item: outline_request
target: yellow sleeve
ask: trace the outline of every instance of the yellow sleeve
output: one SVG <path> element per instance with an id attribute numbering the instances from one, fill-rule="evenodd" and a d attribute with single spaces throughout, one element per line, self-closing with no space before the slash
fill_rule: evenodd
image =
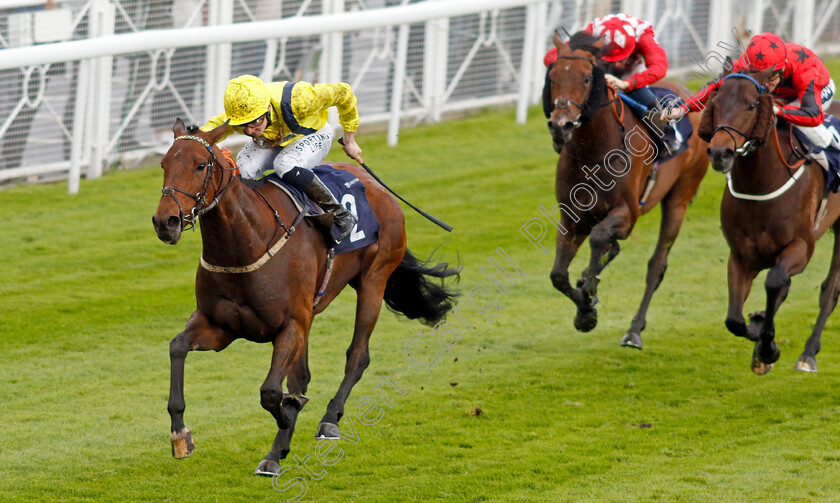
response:
<path id="1" fill-rule="evenodd" d="M 339 114 L 339 122 L 344 130 L 348 132 L 355 132 L 359 125 L 359 115 L 356 106 L 357 100 L 349 85 L 345 83 L 319 84 L 312 85 L 301 81 L 293 88 L 292 109 L 296 117 L 301 118 L 326 111 L 330 106 L 335 106 Z"/>

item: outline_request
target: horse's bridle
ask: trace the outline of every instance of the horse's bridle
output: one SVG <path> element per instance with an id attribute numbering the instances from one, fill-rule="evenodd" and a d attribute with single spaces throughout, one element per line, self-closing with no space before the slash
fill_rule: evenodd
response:
<path id="1" fill-rule="evenodd" d="M 583 113 L 584 106 L 574 101 L 567 98 L 563 99 L 557 98 L 554 102 L 555 109 L 563 107 L 569 109 L 569 105 L 573 105 L 578 108 L 579 112 L 572 124 L 573 128 L 578 128 L 581 124 L 581 117 Z M 596 63 L 592 59 L 581 56 L 564 56 L 558 55 L 557 59 L 581 60 L 589 63 L 593 69 L 596 67 Z M 611 105 L 616 100 L 615 96 L 612 99 L 604 103 L 599 104 L 598 108 Z M 590 93 L 593 91 L 590 87 Z"/>
<path id="2" fill-rule="evenodd" d="M 755 139 L 750 138 L 747 134 L 732 126 L 726 125 L 722 125 L 714 128 L 712 135 L 713 136 L 719 131 L 723 131 L 729 135 L 733 142 L 733 145 L 737 146 L 737 141 L 732 133 L 733 131 L 743 137 L 745 140 L 741 147 L 737 147 L 734 149 L 735 153 L 741 156 L 745 156 L 752 152 L 755 148 Z M 748 75 L 740 73 L 732 73 L 723 78 L 724 81 L 730 78 L 742 78 L 748 80 L 753 83 L 761 94 L 765 92 L 766 88 L 755 80 L 754 78 Z"/>
<path id="3" fill-rule="evenodd" d="M 205 178 L 201 192 L 195 194 L 176 187 L 169 186 L 165 186 L 161 189 L 163 196 L 171 196 L 174 200 L 179 209 L 182 230 L 194 229 L 197 218 L 211 210 L 217 205 L 221 197 L 230 186 L 233 181 L 233 176 L 231 176 L 227 184 L 220 190 L 221 184 L 224 177 L 219 182 L 219 187 L 215 187 L 215 195 L 212 201 L 208 205 L 207 194 L 212 182 L 215 166 L 218 164 L 221 169 L 225 171 L 232 171 L 236 168 L 224 168 L 218 161 L 213 150 L 213 146 L 205 140 L 195 135 L 183 135 L 175 138 L 175 141 L 182 140 L 192 140 L 197 141 L 205 147 L 210 154 L 210 158 L 207 164 Z M 195 200 L 196 204 L 189 214 L 185 216 L 179 201 L 174 195 L 175 191 L 181 193 Z"/>

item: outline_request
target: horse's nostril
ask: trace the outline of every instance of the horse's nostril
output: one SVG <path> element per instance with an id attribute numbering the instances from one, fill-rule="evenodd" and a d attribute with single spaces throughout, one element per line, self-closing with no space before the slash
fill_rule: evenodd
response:
<path id="1" fill-rule="evenodd" d="M 170 216 L 167 221 L 167 227 L 171 229 L 175 228 L 180 226 L 180 218 L 177 216 Z"/>

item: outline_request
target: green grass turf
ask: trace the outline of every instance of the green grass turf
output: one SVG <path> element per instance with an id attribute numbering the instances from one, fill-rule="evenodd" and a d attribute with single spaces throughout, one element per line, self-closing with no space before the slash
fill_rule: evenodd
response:
<path id="1" fill-rule="evenodd" d="M 291 452 L 324 474 L 317 480 L 288 460 L 291 469 L 274 482 L 279 487 L 299 476 L 308 483 L 304 501 L 596 501 L 601 502 L 840 501 L 840 409 L 835 391 L 840 383 L 840 347 L 836 318 L 829 319 L 817 375 L 792 371 L 817 314 L 819 286 L 829 263 L 831 234 L 821 241 L 807 271 L 796 278 L 776 322 L 782 357 L 770 375 L 757 377 L 748 370 L 752 346 L 725 330 L 727 247 L 720 233 L 718 212 L 723 176 L 708 172 L 671 254 L 667 275 L 652 303 L 642 352 L 617 345 L 638 305 L 659 222 L 658 210 L 640 220 L 621 253 L 602 275 L 598 327 L 589 334 L 574 331 L 572 303 L 553 289 L 547 276 L 553 260 L 553 234 L 544 238 L 545 255 L 520 235 L 519 228 L 553 202 L 555 156 L 537 108 L 526 125 L 515 124 L 510 108 L 448 123 L 401 130 L 399 148 L 387 148 L 383 134 L 360 137 L 367 163 L 399 193 L 456 228 L 450 235 L 406 208 L 410 249 L 423 258 L 437 248 L 439 259 L 462 264 L 461 293 L 490 283 L 479 271 L 501 246 L 526 273 L 498 299 L 498 313 L 492 321 L 468 308 L 462 311 L 473 327 L 428 370 L 409 365 L 403 347 L 412 335 L 427 328 L 384 311 L 371 342 L 372 363 L 347 404 L 360 440 L 341 440 L 342 458 L 330 467 L 315 461 L 316 426 L 343 375 L 344 354 L 352 333 L 354 293 L 349 289 L 315 322 L 310 337 L 310 401 L 299 418 Z M 200 234 L 188 232 L 175 248 L 157 241 L 150 220 L 160 196 L 160 168 L 109 172 L 100 180 L 83 181 L 79 195 L 66 195 L 66 183 L 15 187 L 0 191 L 0 337 L 0 501 L 288 501 L 300 486 L 280 493 L 268 479 L 250 475 L 274 438 L 274 420 L 259 406 L 259 387 L 267 371 L 272 347 L 239 341 L 221 353 L 190 353 L 186 367 L 186 422 L 196 435 L 197 451 L 184 461 L 170 458 L 168 413 L 168 344 L 194 308 L 193 281 L 200 251 Z M 362 425 L 354 408 L 362 398 L 379 399 L 373 389 L 384 376 L 397 379 L 406 394 L 388 393 L 393 402 L 376 425 Z M 435 351 L 428 336 L 414 348 L 417 360 L 430 360 Z M 745 311 L 763 309 L 762 274 Z M 586 245 L 572 267 L 577 276 L 589 255 Z M 330 159 L 343 159 L 337 146 Z"/>

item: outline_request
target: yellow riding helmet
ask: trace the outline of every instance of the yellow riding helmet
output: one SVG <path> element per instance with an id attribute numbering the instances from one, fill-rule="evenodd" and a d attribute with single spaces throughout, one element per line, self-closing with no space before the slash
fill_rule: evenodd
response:
<path id="1" fill-rule="evenodd" d="M 224 101 L 225 113 L 230 121 L 230 125 L 242 125 L 257 119 L 267 112 L 270 99 L 270 93 L 265 83 L 257 77 L 252 75 L 243 75 L 230 80 L 225 90 Z"/>

